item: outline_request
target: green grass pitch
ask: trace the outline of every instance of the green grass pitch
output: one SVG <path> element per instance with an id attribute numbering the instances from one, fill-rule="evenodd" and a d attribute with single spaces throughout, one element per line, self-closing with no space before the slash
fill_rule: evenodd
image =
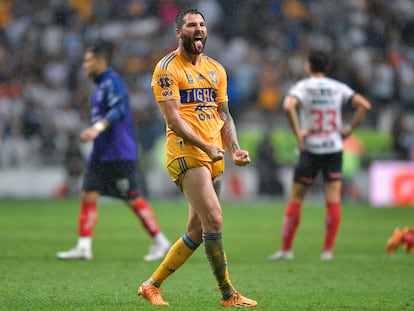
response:
<path id="1" fill-rule="evenodd" d="M 385 254 L 385 243 L 396 226 L 414 225 L 414 208 L 397 208 L 375 209 L 363 203 L 348 203 L 343 205 L 343 219 L 337 240 L 334 261 L 322 262 L 319 257 L 323 239 L 324 215 L 325 211 L 322 204 L 304 202 L 302 221 L 295 240 L 295 260 L 288 262 L 268 262 L 267 256 L 277 250 L 280 240 L 280 231 L 285 202 L 279 200 L 271 201 L 252 201 L 242 202 L 223 201 L 224 215 L 224 245 L 228 257 L 230 276 L 235 287 L 245 295 L 259 301 L 258 310 L 353 310 L 391 311 L 414 310 L 413 292 L 414 254 L 406 254 L 401 248 L 393 255 Z M 158 263 L 147 263 L 142 260 L 150 244 L 150 240 L 133 214 L 120 201 L 100 200 L 99 216 L 94 242 L 94 260 L 89 262 L 81 261 L 64 262 L 55 259 L 55 252 L 73 247 L 76 240 L 78 205 L 77 200 L 57 201 L 0 201 L 0 310 L 159 310 L 136 295 L 139 284 L 151 275 Z M 192 311 L 221 310 L 217 288 L 201 246 L 189 261 L 163 284 L 163 298 L 171 304 L 166 310 Z M 185 229 L 187 210 L 184 200 L 159 201 L 150 200 L 164 231 L 173 242 L 182 235 Z"/>

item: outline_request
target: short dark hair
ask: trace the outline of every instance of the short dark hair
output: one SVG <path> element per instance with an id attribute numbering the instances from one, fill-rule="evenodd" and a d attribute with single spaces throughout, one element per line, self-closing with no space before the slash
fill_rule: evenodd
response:
<path id="1" fill-rule="evenodd" d="M 311 50 L 308 55 L 308 61 L 310 65 L 310 68 L 312 72 L 316 72 L 327 73 L 328 69 L 329 69 L 330 61 L 328 56 L 325 52 L 316 50 Z"/>
<path id="2" fill-rule="evenodd" d="M 196 9 L 192 8 L 186 8 L 176 15 L 175 20 L 175 27 L 179 29 L 181 29 L 184 23 L 184 16 L 186 16 L 188 14 L 196 14 L 201 15 L 204 20 L 205 20 L 204 16 L 201 12 Z"/>
<path id="3" fill-rule="evenodd" d="M 90 45 L 86 50 L 94 54 L 94 56 L 99 57 L 103 57 L 109 65 L 112 61 L 113 51 L 113 46 L 112 42 L 106 40 L 100 39 L 98 39 Z"/>

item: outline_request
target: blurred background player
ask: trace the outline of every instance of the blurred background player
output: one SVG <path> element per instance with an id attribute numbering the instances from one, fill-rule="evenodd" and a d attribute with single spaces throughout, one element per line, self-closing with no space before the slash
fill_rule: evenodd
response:
<path id="1" fill-rule="evenodd" d="M 257 169 L 258 177 L 258 194 L 266 196 L 276 196 L 280 197 L 283 196 L 284 191 L 282 182 L 281 181 L 279 175 L 280 166 L 276 159 L 277 155 L 276 156 L 277 150 L 272 142 L 271 131 L 269 128 L 264 134 L 263 139 L 258 143 L 256 151 L 257 160 L 255 161 Z"/>
<path id="2" fill-rule="evenodd" d="M 295 234 L 301 219 L 301 208 L 305 195 L 314 182 L 318 173 L 322 172 L 326 205 L 325 240 L 321 255 L 321 260 L 331 260 L 333 256 L 333 248 L 341 217 L 341 202 L 343 142 L 361 122 L 371 108 L 369 101 L 346 85 L 326 76 L 330 58 L 322 51 L 310 51 L 304 67 L 308 77 L 296 83 L 289 91 L 284 101 L 284 109 L 297 140 L 300 156 L 299 161 L 295 167 L 292 187 L 283 221 L 281 249 L 270 256 L 268 260 L 293 259 L 292 247 Z M 342 106 L 350 102 L 355 109 L 349 124 L 342 125 Z M 297 109 L 300 111 L 300 122 Z"/>
<path id="3" fill-rule="evenodd" d="M 88 76 L 92 78 L 96 85 L 91 101 L 91 114 L 92 125 L 81 132 L 80 139 L 84 142 L 93 141 L 93 148 L 84 174 L 82 188 L 78 230 L 79 238 L 76 247 L 67 251 L 57 253 L 58 259 L 92 259 L 92 238 L 97 218 L 97 202 L 100 195 L 106 195 L 123 199 L 141 221 L 145 229 L 151 237 L 153 241 L 148 254 L 144 258 L 147 262 L 163 258 L 171 244 L 161 231 L 151 207 L 140 194 L 137 185 L 136 167 L 138 159 L 137 147 L 134 124 L 131 115 L 128 91 L 124 82 L 120 77 L 110 66 L 112 55 L 112 44 L 98 39 L 84 54 L 84 69 Z"/>
<path id="4" fill-rule="evenodd" d="M 230 153 L 233 163 L 238 166 L 244 166 L 250 163 L 248 152 L 240 149 L 234 123 L 228 107 L 227 84 L 226 72 L 222 65 L 202 53 L 206 44 L 207 30 L 204 16 L 198 10 L 186 9 L 176 16 L 175 23 L 178 48 L 161 59 L 154 70 L 152 84 L 154 94 L 165 119 L 167 127 L 166 160 L 167 168 L 171 178 L 184 194 L 188 203 L 188 216 L 186 232 L 173 245 L 162 262 L 147 281 L 143 282 L 137 293 L 154 305 L 169 305 L 161 296 L 160 286 L 167 278 L 187 261 L 202 242 L 204 246 L 205 253 L 221 294 L 220 305 L 227 307 L 256 307 L 257 302 L 241 295 L 234 287 L 229 278 L 226 256 L 222 241 L 222 209 L 219 199 L 221 177 L 224 171 L 224 144 Z"/>
<path id="5" fill-rule="evenodd" d="M 402 245 L 404 245 L 405 251 L 408 253 L 414 253 L 414 227 L 408 226 L 407 226 L 403 228 L 402 229 L 398 228 L 395 229 L 392 235 L 388 240 L 386 246 L 386 251 L 389 253 L 393 253 Z"/>

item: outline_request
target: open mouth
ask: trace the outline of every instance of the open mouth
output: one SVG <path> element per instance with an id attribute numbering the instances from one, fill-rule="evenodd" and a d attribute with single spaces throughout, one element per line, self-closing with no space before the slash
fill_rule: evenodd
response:
<path id="1" fill-rule="evenodd" d="M 199 52 L 202 52 L 203 48 L 202 36 L 200 35 L 198 35 L 194 37 L 194 45 L 195 49 Z"/>

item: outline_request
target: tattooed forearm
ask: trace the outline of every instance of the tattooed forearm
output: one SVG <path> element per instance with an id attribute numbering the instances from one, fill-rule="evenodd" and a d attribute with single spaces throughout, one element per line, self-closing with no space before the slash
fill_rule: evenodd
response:
<path id="1" fill-rule="evenodd" d="M 222 120 L 224 121 L 224 124 L 221 130 L 222 140 L 223 138 L 224 143 L 231 153 L 235 152 L 235 151 L 240 149 L 237 139 L 237 135 L 235 126 L 234 121 L 229 111 L 228 107 L 228 103 L 221 103 L 219 106 L 218 111 Z"/>

